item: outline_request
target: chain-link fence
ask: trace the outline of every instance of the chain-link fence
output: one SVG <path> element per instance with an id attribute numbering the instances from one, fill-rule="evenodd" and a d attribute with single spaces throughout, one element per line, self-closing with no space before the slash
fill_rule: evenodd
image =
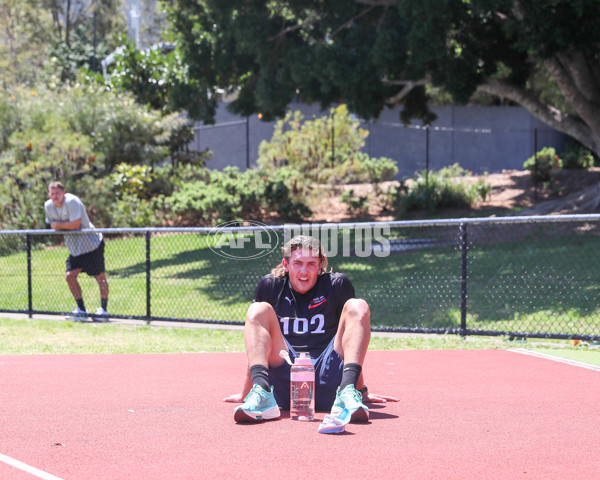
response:
<path id="1" fill-rule="evenodd" d="M 359 295 L 371 305 L 373 331 L 444 333 L 467 335 L 504 335 L 520 337 L 600 339 L 600 215 L 574 215 L 566 216 L 407 221 L 376 223 L 265 226 L 247 221 L 245 227 L 146 229 L 99 229 L 106 239 L 106 270 L 110 291 L 108 309 L 112 318 L 125 318 L 242 324 L 258 280 L 281 261 L 281 245 L 295 234 L 304 233 L 320 238 L 334 270 L 347 274 Z M 65 315 L 76 307 L 65 280 L 65 258 L 69 255 L 62 242 L 62 234 L 49 230 L 0 231 L 0 312 Z M 79 277 L 88 311 L 100 305 L 99 289 L 95 279 L 82 273 Z"/>

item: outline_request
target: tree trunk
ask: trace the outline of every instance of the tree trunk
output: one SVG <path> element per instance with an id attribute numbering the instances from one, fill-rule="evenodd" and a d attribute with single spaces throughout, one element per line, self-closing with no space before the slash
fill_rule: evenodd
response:
<path id="1" fill-rule="evenodd" d="M 65 42 L 68 48 L 69 46 L 70 48 L 70 16 L 71 4 L 71 0 L 67 0 L 67 3 L 65 19 Z"/>

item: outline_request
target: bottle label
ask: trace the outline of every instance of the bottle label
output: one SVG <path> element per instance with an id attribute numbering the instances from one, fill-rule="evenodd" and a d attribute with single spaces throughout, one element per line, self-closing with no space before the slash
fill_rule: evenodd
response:
<path id="1" fill-rule="evenodd" d="M 315 373 L 310 371 L 305 371 L 307 372 L 291 372 L 290 378 L 292 382 L 314 382 L 315 380 Z"/>

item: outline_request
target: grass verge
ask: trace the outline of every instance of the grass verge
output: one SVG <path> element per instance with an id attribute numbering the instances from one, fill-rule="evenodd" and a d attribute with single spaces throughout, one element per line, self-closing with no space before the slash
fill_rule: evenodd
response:
<path id="1" fill-rule="evenodd" d="M 243 331 L 239 330 L 208 328 L 195 326 L 162 326 L 138 324 L 108 323 L 77 323 L 61 320 L 53 320 L 2 318 L 0 322 L 0 355 L 49 354 L 94 354 L 240 352 L 244 351 Z M 568 357 L 600 366 L 600 349 L 583 343 L 574 348 L 568 341 L 538 341 L 530 340 L 525 344 L 518 344 L 501 337 L 462 337 L 454 335 L 382 335 L 374 334 L 369 349 L 374 350 L 485 349 L 505 349 L 519 347 L 542 349 L 546 353 L 560 355 L 566 353 L 573 355 L 585 353 L 585 358 Z"/>

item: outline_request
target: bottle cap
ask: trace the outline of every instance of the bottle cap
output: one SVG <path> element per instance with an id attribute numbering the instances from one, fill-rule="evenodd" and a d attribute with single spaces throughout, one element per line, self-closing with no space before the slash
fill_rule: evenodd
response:
<path id="1" fill-rule="evenodd" d="M 310 357 L 307 353 L 300 353 L 300 355 L 299 356 L 295 358 L 295 360 L 294 364 L 297 365 L 312 365 Z"/>

